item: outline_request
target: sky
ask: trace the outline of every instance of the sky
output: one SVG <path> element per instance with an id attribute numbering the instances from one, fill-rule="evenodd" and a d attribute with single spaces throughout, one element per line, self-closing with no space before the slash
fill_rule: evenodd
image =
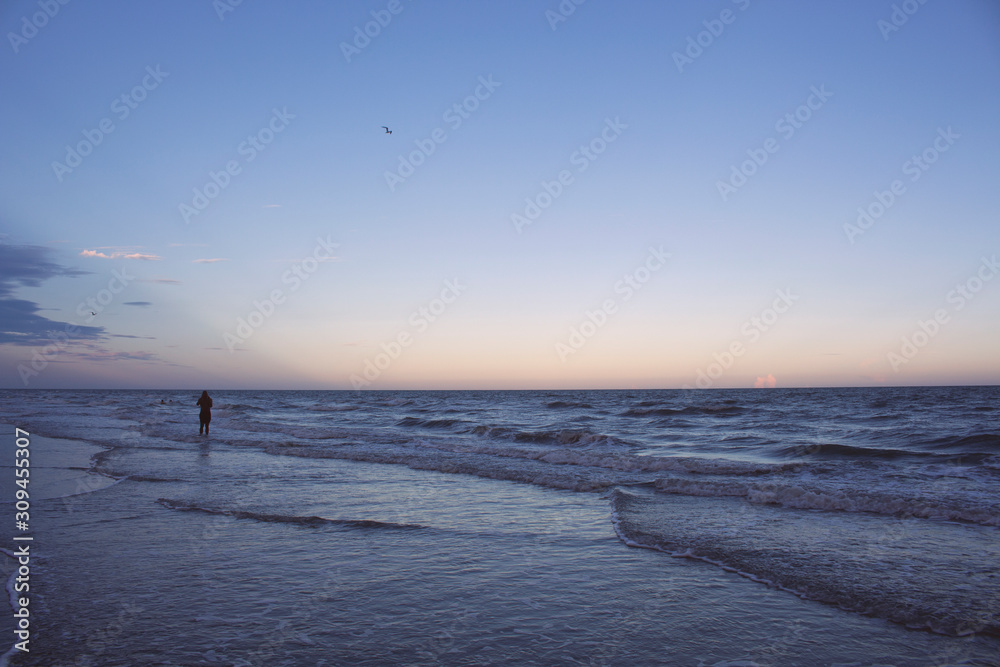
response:
<path id="1" fill-rule="evenodd" d="M 8 388 L 381 389 L 696 388 L 1000 384 L 1000 5 L 989 0 L 700 1 L 660 2 L 634 0 L 285 2 L 210 0 L 166 2 L 12 0 L 0 11 L 0 386 Z"/>

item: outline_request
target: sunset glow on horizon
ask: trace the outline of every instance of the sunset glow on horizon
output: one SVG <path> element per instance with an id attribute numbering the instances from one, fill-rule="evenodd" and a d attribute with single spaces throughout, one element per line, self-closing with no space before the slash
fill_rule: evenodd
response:
<path id="1" fill-rule="evenodd" d="M 851 1 L 832 5 L 724 0 L 707 3 L 522 3 L 377 1 L 358 3 L 135 3 L 67 4 L 34 23 L 40 4 L 18 0 L 0 10 L 6 53 L 0 177 L 0 387 L 14 388 L 508 389 L 695 388 L 1000 384 L 1000 125 L 1000 7 L 976 0 L 918 4 Z"/>

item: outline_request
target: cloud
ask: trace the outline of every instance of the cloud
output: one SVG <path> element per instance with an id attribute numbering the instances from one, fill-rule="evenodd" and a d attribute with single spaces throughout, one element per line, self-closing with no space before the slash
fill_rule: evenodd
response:
<path id="1" fill-rule="evenodd" d="M 137 339 L 156 340 L 156 337 L 150 336 L 142 336 L 119 334 L 111 334 L 112 337 L 121 338 Z"/>
<path id="2" fill-rule="evenodd" d="M 143 282 L 163 284 L 172 284 L 179 285 L 183 282 L 178 280 L 173 279 L 161 278 L 156 278 L 154 279 L 147 279 L 139 280 L 139 282 Z"/>
<path id="3" fill-rule="evenodd" d="M 61 266 L 50 259 L 51 249 L 41 246 L 0 244 L 0 344 L 5 343 L 20 345 L 48 345 L 57 337 L 62 340 L 97 340 L 106 336 L 104 327 L 84 326 L 51 320 L 36 313 L 42 309 L 36 302 L 14 298 L 13 293 L 19 286 L 36 287 L 45 281 L 55 277 L 84 275 L 90 272 Z"/>
<path id="4" fill-rule="evenodd" d="M 754 383 L 754 388 L 776 388 L 776 379 L 773 374 L 769 374 L 765 377 L 758 377 Z"/>
<path id="5" fill-rule="evenodd" d="M 128 302 L 124 302 L 123 305 L 129 306 L 146 307 L 151 306 L 153 302 L 143 301 L 132 301 Z"/>
<path id="6" fill-rule="evenodd" d="M 112 338 L 156 338 L 108 333 L 105 327 L 89 326 L 51 320 L 36 314 L 42 309 L 36 302 L 15 298 L 11 294 L 20 286 L 37 287 L 43 282 L 52 278 L 67 276 L 72 277 L 91 272 L 61 266 L 50 259 L 52 249 L 41 246 L 0 244 L 0 343 L 42 348 L 46 363 L 77 363 L 81 361 L 100 362 L 130 360 L 176 365 L 159 359 L 155 353 L 145 351 L 131 352 L 112 351 L 104 346 Z"/>
<path id="7" fill-rule="evenodd" d="M 204 259 L 199 259 L 191 260 L 195 263 L 214 263 L 219 262 L 230 261 L 226 258 L 208 258 Z"/>
<path id="8" fill-rule="evenodd" d="M 129 252 L 120 250 L 116 250 L 109 253 L 98 252 L 97 250 L 83 250 L 80 255 L 86 257 L 91 257 L 109 259 L 135 259 L 151 261 L 158 261 L 162 259 L 159 256 L 150 254 L 135 252 Z"/>
<path id="9" fill-rule="evenodd" d="M 44 246 L 14 245 L 0 244 L 0 296 L 8 296 L 17 285 L 36 287 L 44 281 L 56 276 L 72 276 L 85 275 L 92 272 L 64 267 L 49 260 L 48 257 L 52 251 Z"/>
<path id="10" fill-rule="evenodd" d="M 111 361 L 132 360 L 156 362 L 163 362 L 154 353 L 142 351 L 134 352 L 117 352 L 105 349 L 97 349 L 87 352 L 80 352 L 73 355 L 77 360 L 106 362 Z"/>

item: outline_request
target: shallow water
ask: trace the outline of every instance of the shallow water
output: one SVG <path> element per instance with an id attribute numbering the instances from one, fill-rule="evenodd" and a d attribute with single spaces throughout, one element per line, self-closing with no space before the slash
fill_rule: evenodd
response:
<path id="1" fill-rule="evenodd" d="M 0 394 L 0 404 L 20 428 L 112 447 L 97 456 L 82 443 L 33 437 L 33 456 L 55 462 L 32 473 L 47 489 L 32 508 L 36 542 L 33 652 L 12 664 L 621 664 L 900 665 L 999 664 L 997 486 L 980 483 L 995 471 L 990 403 L 997 390 L 975 388 L 958 408 L 900 389 L 953 419 L 852 415 L 847 421 L 897 422 L 892 438 L 851 426 L 843 438 L 817 438 L 812 421 L 794 428 L 792 419 L 844 401 L 838 390 L 814 393 L 791 408 L 765 404 L 772 392 L 526 392 L 474 393 L 217 392 L 212 436 L 199 439 L 193 393 L 38 392 L 29 404 Z M 658 438 L 657 416 L 625 414 L 650 408 L 680 410 L 695 436 L 683 443 Z M 829 447 L 781 453 L 811 438 L 854 447 L 873 442 L 906 455 L 874 456 Z M 757 412 L 790 414 L 773 430 Z M 950 459 L 923 452 L 947 448 Z"/>

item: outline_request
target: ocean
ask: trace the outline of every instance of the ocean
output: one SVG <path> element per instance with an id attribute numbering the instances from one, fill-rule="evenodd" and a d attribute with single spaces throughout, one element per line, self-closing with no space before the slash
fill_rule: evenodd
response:
<path id="1" fill-rule="evenodd" d="M 0 621 L 2 665 L 679 665 L 729 667 L 760 665 L 1000 665 L 1000 387 L 838 389 L 510 391 L 215 391 L 210 436 L 198 435 L 197 391 L 0 391 L 3 436 L 0 507 L 6 509 L 0 559 L 12 608 Z M 30 530 L 15 530 L 15 427 L 30 433 Z M 30 595 L 30 651 L 16 649 L 18 596 Z M 17 550 L 31 534 L 30 591 L 17 594 Z"/>

